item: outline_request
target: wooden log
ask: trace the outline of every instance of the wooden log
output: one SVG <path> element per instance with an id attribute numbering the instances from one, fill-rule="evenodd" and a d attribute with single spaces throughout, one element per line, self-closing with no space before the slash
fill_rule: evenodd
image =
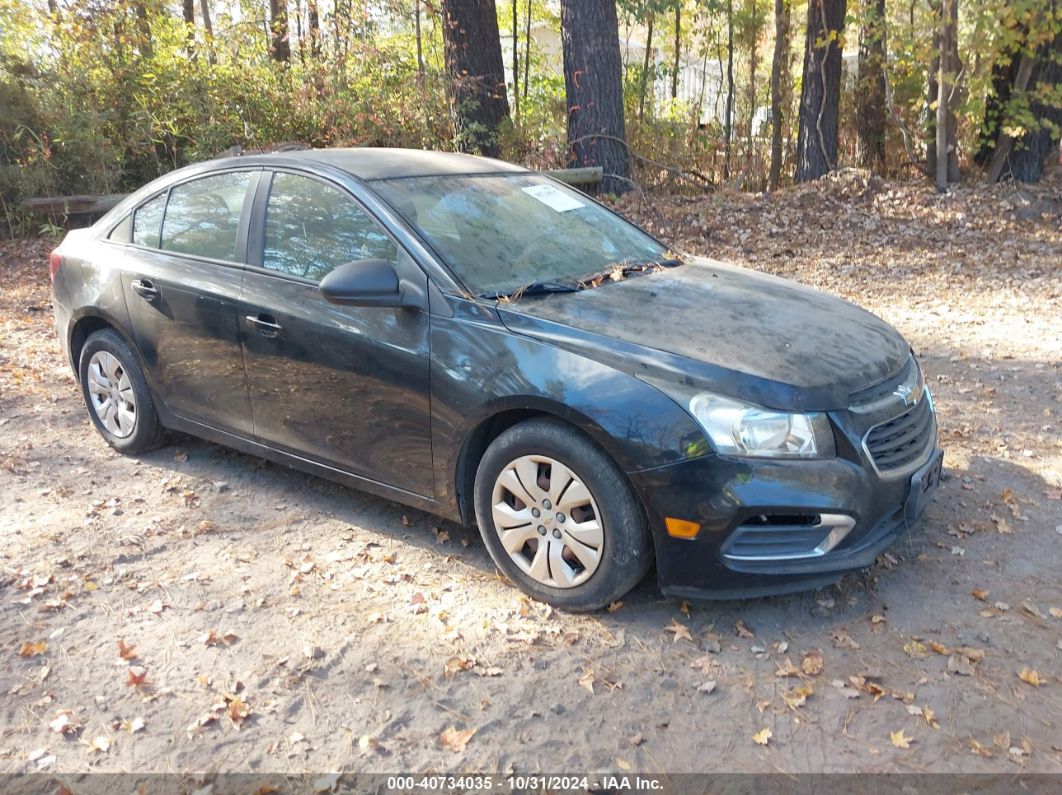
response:
<path id="1" fill-rule="evenodd" d="M 106 194 L 104 195 L 80 195 L 53 197 L 45 197 L 24 200 L 22 204 L 25 209 L 35 215 L 57 218 L 68 216 L 93 215 L 99 216 L 107 212 L 129 194 Z"/>
<path id="2" fill-rule="evenodd" d="M 542 172 L 571 186 L 592 185 L 599 184 L 603 179 L 603 167 L 599 166 L 585 167 L 549 170 Z"/>

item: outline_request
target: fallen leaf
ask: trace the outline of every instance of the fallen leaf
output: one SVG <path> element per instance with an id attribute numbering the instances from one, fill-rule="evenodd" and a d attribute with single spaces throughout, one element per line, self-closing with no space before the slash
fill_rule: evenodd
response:
<path id="1" fill-rule="evenodd" d="M 474 728 L 461 730 L 457 730 L 455 726 L 450 726 L 439 735 L 438 742 L 442 747 L 455 753 L 460 753 L 464 751 L 468 743 L 477 730 Z"/>
<path id="2" fill-rule="evenodd" d="M 131 733 L 135 733 L 144 729 L 146 724 L 142 717 L 136 717 L 131 720 L 126 722 L 123 726 L 125 729 Z"/>
<path id="3" fill-rule="evenodd" d="M 769 727 L 765 727 L 760 731 L 754 734 L 752 737 L 753 742 L 763 746 L 767 746 L 769 741 L 773 734 Z"/>
<path id="4" fill-rule="evenodd" d="M 379 754 L 387 754 L 387 750 L 384 745 L 380 742 L 378 738 L 368 735 L 364 735 L 359 738 L 358 744 L 359 748 L 363 755 L 372 753 Z"/>
<path id="5" fill-rule="evenodd" d="M 809 684 L 795 688 L 792 692 L 787 693 L 783 693 L 783 699 L 789 708 L 794 710 L 804 705 L 809 697 L 814 694 L 814 688 Z"/>
<path id="6" fill-rule="evenodd" d="M 23 642 L 18 653 L 20 657 L 27 658 L 37 656 L 44 654 L 47 648 L 47 643 L 44 641 L 36 642 Z"/>
<path id="7" fill-rule="evenodd" d="M 749 629 L 747 627 L 743 621 L 739 619 L 734 625 L 735 633 L 740 637 L 746 639 L 750 639 L 754 638 L 754 633 Z"/>
<path id="8" fill-rule="evenodd" d="M 988 589 L 975 589 L 971 591 L 971 595 L 976 599 L 980 601 L 987 602 L 990 592 Z"/>
<path id="9" fill-rule="evenodd" d="M 927 647 L 919 641 L 912 639 L 905 644 L 903 648 L 905 653 L 912 657 L 923 657 L 927 655 Z"/>
<path id="10" fill-rule="evenodd" d="M 972 676 L 974 672 L 973 664 L 965 657 L 957 653 L 951 655 L 948 659 L 947 668 L 948 672 L 962 676 Z"/>
<path id="11" fill-rule="evenodd" d="M 903 728 L 897 731 L 890 732 L 890 738 L 893 745 L 898 748 L 903 749 L 908 749 L 913 739 L 905 736 Z"/>
<path id="12" fill-rule="evenodd" d="M 1049 614 L 1053 617 L 1062 619 L 1062 608 L 1053 606 L 1048 609 Z"/>
<path id="13" fill-rule="evenodd" d="M 1039 687 L 1041 683 L 1038 673 L 1035 670 L 1025 667 L 1018 673 L 1018 677 L 1024 682 L 1035 687 Z"/>
<path id="14" fill-rule="evenodd" d="M 629 744 L 633 747 L 638 747 L 644 743 L 644 737 L 640 734 L 633 734 L 629 739 Z"/>
<path id="15" fill-rule="evenodd" d="M 823 663 L 823 656 L 821 650 L 813 650 L 805 655 L 801 664 L 801 670 L 806 674 L 810 676 L 817 676 L 822 673 Z"/>
<path id="16" fill-rule="evenodd" d="M 716 688 L 717 684 L 715 680 L 708 680 L 703 683 L 697 687 L 697 691 L 705 694 L 709 694 L 713 692 Z"/>
<path id="17" fill-rule="evenodd" d="M 227 698 L 228 704 L 227 712 L 230 720 L 238 730 L 253 711 L 250 706 L 239 695 Z"/>
<path id="18" fill-rule="evenodd" d="M 775 677 L 794 677 L 800 675 L 800 671 L 792 662 L 788 656 L 784 658 L 783 664 L 775 671 Z"/>
<path id="19" fill-rule="evenodd" d="M 594 693 L 594 685 L 595 677 L 592 672 L 586 672 L 578 681 L 579 685 L 591 693 Z"/>
<path id="20" fill-rule="evenodd" d="M 630 771 L 632 768 L 630 763 L 626 760 L 621 757 L 616 756 L 616 760 L 617 766 L 624 771 Z"/>
<path id="21" fill-rule="evenodd" d="M 608 604 L 607 611 L 610 613 L 614 613 L 618 611 L 623 607 L 624 603 L 621 601 L 615 601 Z"/>
<path id="22" fill-rule="evenodd" d="M 132 660 L 137 656 L 136 651 L 136 644 L 128 644 L 123 640 L 118 640 L 118 651 L 121 658 L 125 660 Z"/>
<path id="23" fill-rule="evenodd" d="M 1011 736 L 1008 730 L 1001 733 L 993 735 L 993 744 L 999 749 L 1006 751 L 1011 747 Z"/>
<path id="24" fill-rule="evenodd" d="M 92 752 L 103 753 L 109 751 L 111 744 L 111 740 L 105 736 L 99 736 L 94 738 L 90 744 L 90 749 Z"/>
<path id="25" fill-rule="evenodd" d="M 692 644 L 693 639 L 689 629 L 683 624 L 673 617 L 671 624 L 663 631 L 673 633 L 673 643 L 677 643 L 681 639 L 689 640 Z"/>
<path id="26" fill-rule="evenodd" d="M 688 601 L 683 600 L 680 605 L 680 612 L 686 616 L 690 616 L 690 607 Z"/>
<path id="27" fill-rule="evenodd" d="M 973 737 L 970 739 L 971 753 L 979 755 L 985 758 L 990 758 L 993 756 L 993 752 Z"/>
<path id="28" fill-rule="evenodd" d="M 126 685 L 134 687 L 143 687 L 146 683 L 147 669 L 139 666 L 130 666 L 127 670 L 127 676 Z"/>
<path id="29" fill-rule="evenodd" d="M 851 636 L 847 630 L 843 628 L 838 628 L 830 632 L 831 638 L 836 646 L 840 648 L 846 648 L 854 650 L 858 650 L 861 646 Z"/>
<path id="30" fill-rule="evenodd" d="M 449 659 L 444 665 L 443 671 L 445 678 L 450 679 L 458 673 L 472 669 L 475 664 L 475 660 L 471 658 L 467 658 L 455 656 Z"/>
<path id="31" fill-rule="evenodd" d="M 71 710 L 60 710 L 49 724 L 50 731 L 63 735 L 72 734 L 79 730 L 81 724 Z"/>

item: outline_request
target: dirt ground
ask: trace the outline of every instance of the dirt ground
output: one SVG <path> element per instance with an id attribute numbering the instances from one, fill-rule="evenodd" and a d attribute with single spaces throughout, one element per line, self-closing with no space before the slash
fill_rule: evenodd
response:
<path id="1" fill-rule="evenodd" d="M 877 184 L 850 174 L 771 197 L 720 192 L 703 198 L 628 196 L 621 206 L 674 246 L 791 277 L 860 303 L 897 326 L 920 353 L 936 399 L 949 478 L 919 528 L 870 569 L 823 591 L 750 601 L 687 604 L 661 595 L 652 576 L 614 611 L 576 617 L 527 601 L 497 574 L 475 531 L 188 437 L 142 458 L 122 458 L 96 437 L 53 335 L 48 293 L 47 240 L 0 245 L 0 750 L 0 771 L 512 771 L 527 773 L 742 771 L 1062 772 L 1062 193 L 1057 182 L 1032 191 L 963 188 L 942 197 L 923 185 Z"/>

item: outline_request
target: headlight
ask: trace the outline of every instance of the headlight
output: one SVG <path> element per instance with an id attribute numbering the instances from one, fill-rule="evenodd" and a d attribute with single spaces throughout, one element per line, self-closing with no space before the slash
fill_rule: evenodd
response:
<path id="1" fill-rule="evenodd" d="M 832 429 L 824 413 L 793 414 L 775 411 L 710 393 L 701 391 L 688 400 L 688 409 L 704 430 L 719 453 L 728 455 L 784 458 L 831 458 L 835 453 Z"/>

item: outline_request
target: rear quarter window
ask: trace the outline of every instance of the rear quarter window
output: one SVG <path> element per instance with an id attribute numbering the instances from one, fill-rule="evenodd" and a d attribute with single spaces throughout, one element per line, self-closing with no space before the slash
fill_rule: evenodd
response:
<path id="1" fill-rule="evenodd" d="M 108 236 L 109 240 L 120 243 L 130 243 L 132 226 L 132 215 L 128 215 L 112 229 Z"/>
<path id="2" fill-rule="evenodd" d="M 133 227 L 132 240 L 135 244 L 158 249 L 162 223 L 165 210 L 167 194 L 163 193 L 142 205 L 136 210 L 133 216 Z"/>

